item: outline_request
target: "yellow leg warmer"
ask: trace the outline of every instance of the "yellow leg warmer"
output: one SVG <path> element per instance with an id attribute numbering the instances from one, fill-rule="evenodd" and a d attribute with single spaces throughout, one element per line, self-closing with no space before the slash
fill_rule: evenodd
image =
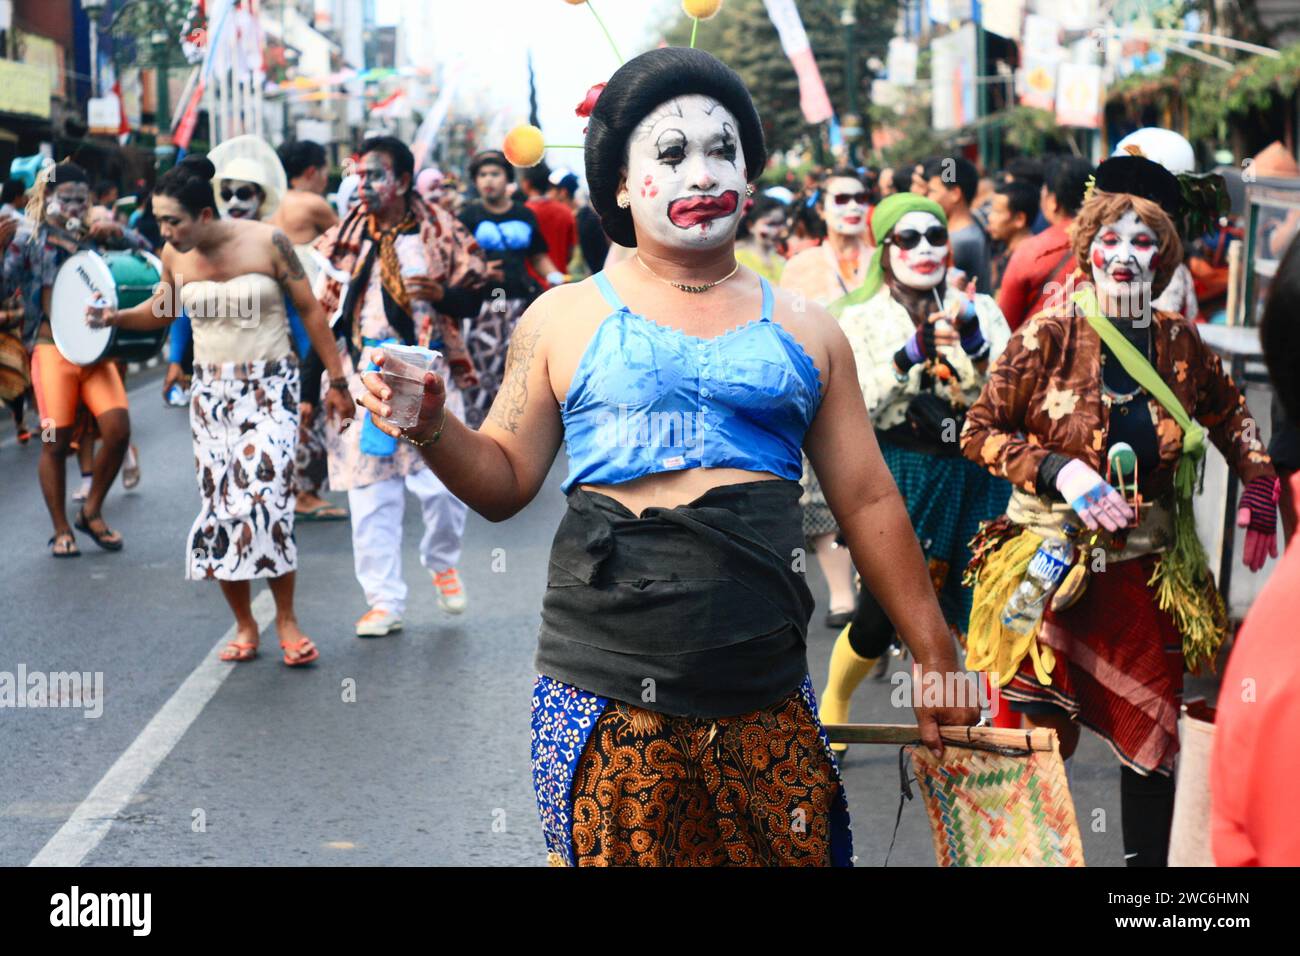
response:
<path id="1" fill-rule="evenodd" d="M 849 641 L 849 632 L 851 625 L 847 625 L 837 637 L 830 660 L 828 682 L 820 700 L 820 718 L 823 724 L 848 722 L 851 695 L 876 663 L 876 659 L 862 658 L 853 651 Z M 839 753 L 847 749 L 845 744 L 833 744 L 832 749 Z"/>

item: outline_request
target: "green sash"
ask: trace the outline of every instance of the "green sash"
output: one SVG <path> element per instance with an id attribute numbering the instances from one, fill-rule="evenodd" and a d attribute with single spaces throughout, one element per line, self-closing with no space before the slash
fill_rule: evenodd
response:
<path id="1" fill-rule="evenodd" d="M 1102 314 L 1093 287 L 1087 286 L 1070 297 L 1134 381 L 1157 399 L 1184 431 L 1183 450 L 1174 475 L 1175 513 L 1173 546 L 1160 558 L 1149 584 L 1155 587 L 1158 607 L 1170 613 L 1183 638 L 1184 657 L 1188 667 L 1195 672 L 1203 665 L 1213 666 L 1214 657 L 1228 631 L 1226 608 L 1209 572 L 1208 560 L 1195 529 L 1193 501 L 1199 465 L 1205 454 L 1205 429 L 1192 419 L 1145 356 Z"/>
<path id="2" fill-rule="evenodd" d="M 1179 493 L 1189 495 L 1193 492 L 1197 467 L 1205 452 L 1205 429 L 1193 420 L 1162 378 L 1147 359 L 1100 310 L 1093 287 L 1088 286 L 1074 293 L 1071 300 L 1081 308 L 1087 321 L 1110 349 L 1127 373 L 1144 389 L 1157 399 L 1183 430 L 1183 457 L 1179 462 L 1175 475 L 1175 486 Z"/>

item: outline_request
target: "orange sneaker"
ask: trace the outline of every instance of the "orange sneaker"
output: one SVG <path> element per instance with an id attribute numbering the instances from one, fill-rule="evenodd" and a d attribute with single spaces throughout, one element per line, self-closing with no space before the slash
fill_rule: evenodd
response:
<path id="1" fill-rule="evenodd" d="M 463 613 L 467 605 L 465 593 L 456 568 L 450 568 L 444 571 L 433 573 L 433 579 L 438 592 L 438 599 L 439 607 L 447 613 L 456 614 Z"/>

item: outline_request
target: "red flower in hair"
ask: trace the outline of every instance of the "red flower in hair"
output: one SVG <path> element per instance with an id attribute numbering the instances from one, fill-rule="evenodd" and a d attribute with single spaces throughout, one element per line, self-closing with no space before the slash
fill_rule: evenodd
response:
<path id="1" fill-rule="evenodd" d="M 602 82 L 594 85 L 589 89 L 584 99 L 575 110 L 575 114 L 579 117 L 586 118 L 590 116 L 595 106 L 597 101 L 607 84 Z M 587 129 L 584 128 L 584 135 Z"/>

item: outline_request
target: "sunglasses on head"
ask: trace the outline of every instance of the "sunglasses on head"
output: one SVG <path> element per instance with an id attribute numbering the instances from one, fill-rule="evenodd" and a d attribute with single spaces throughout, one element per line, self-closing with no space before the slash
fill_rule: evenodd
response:
<path id="1" fill-rule="evenodd" d="M 869 194 L 865 191 L 854 193 L 840 193 L 831 195 L 835 205 L 847 205 L 851 200 L 860 205 L 866 205 L 869 200 Z"/>
<path id="2" fill-rule="evenodd" d="M 232 191 L 229 187 L 223 187 L 220 192 L 220 196 L 224 201 L 228 202 L 234 199 L 244 202 L 251 200 L 257 195 L 256 188 L 249 186 L 242 186 Z"/>
<path id="3" fill-rule="evenodd" d="M 924 233 L 911 229 L 902 230 L 893 234 L 889 241 L 903 250 L 911 250 L 918 246 L 923 237 L 931 247 L 939 247 L 947 245 L 949 236 L 947 229 L 941 226 L 934 226 L 927 229 Z"/>

